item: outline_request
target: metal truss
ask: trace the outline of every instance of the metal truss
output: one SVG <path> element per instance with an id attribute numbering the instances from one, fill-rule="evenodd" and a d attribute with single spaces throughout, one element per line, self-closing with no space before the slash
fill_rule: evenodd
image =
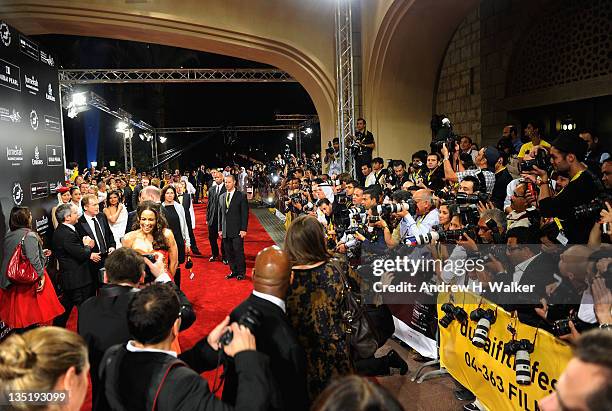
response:
<path id="1" fill-rule="evenodd" d="M 354 131 L 354 105 L 353 82 L 353 52 L 352 37 L 351 4 L 351 0 L 337 0 L 335 24 L 336 26 L 336 43 L 337 99 L 338 121 L 337 127 L 340 144 L 340 153 L 342 170 L 355 176 L 354 160 L 351 154 L 346 148 L 347 138 L 353 137 Z"/>
<path id="2" fill-rule="evenodd" d="M 283 124 L 279 125 L 270 125 L 248 126 L 219 126 L 197 127 L 179 127 L 159 128 L 155 129 L 156 133 L 161 135 L 164 134 L 189 133 L 208 133 L 221 131 L 244 132 L 255 132 L 278 131 L 296 130 L 296 126 L 289 124 Z"/>
<path id="3" fill-rule="evenodd" d="M 84 84 L 117 83 L 127 84 L 132 83 L 184 83 L 207 82 L 232 82 L 236 83 L 253 82 L 297 82 L 288 73 L 277 69 L 264 69 L 246 68 L 244 69 L 99 69 L 59 70 L 59 80 L 61 84 L 71 85 Z"/>
<path id="4" fill-rule="evenodd" d="M 275 116 L 275 120 L 278 121 L 298 121 L 302 122 L 306 121 L 317 120 L 318 122 L 318 116 L 316 115 L 294 114 L 276 114 Z"/>

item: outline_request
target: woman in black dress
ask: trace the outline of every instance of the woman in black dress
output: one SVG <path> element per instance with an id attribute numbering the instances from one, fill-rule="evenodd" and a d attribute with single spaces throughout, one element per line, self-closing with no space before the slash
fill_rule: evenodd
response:
<path id="1" fill-rule="evenodd" d="M 173 232 L 177 244 L 178 252 L 178 264 L 184 264 L 186 253 L 190 255 L 190 242 L 184 209 L 181 204 L 175 201 L 177 197 L 175 186 L 168 184 L 162 190 L 161 194 L 163 211 L 168 224 L 168 228 Z M 174 282 L 180 287 L 180 266 L 176 271 L 174 278 Z"/>

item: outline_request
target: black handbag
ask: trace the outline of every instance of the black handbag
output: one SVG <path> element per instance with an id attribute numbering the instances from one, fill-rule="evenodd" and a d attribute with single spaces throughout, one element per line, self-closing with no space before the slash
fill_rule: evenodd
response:
<path id="1" fill-rule="evenodd" d="M 366 305 L 362 302 L 362 297 L 357 285 L 352 285 L 340 263 L 336 258 L 331 260 L 332 265 L 339 273 L 342 283 L 342 319 L 345 325 L 346 335 L 353 359 L 363 359 L 372 357 L 379 347 L 379 336 L 374 323 L 370 317 Z"/>

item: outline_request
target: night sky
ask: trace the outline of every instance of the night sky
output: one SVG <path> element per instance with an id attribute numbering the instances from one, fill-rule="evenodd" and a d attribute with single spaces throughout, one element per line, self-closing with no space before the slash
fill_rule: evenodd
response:
<path id="1" fill-rule="evenodd" d="M 274 120 L 274 114 L 317 114 L 307 92 L 297 83 L 183 83 L 121 85 L 116 84 L 79 86 L 78 91 L 93 90 L 107 101 L 112 108 L 120 107 L 132 114 L 135 119 L 141 119 L 155 127 L 251 125 L 280 124 Z M 62 69 L 96 68 L 270 68 L 266 65 L 226 56 L 146 43 L 76 36 L 45 35 L 32 37 L 56 53 Z M 243 153 L 262 160 L 282 151 L 287 143 L 293 144 L 286 139 L 287 132 L 239 133 L 235 136 L 221 135 L 169 134 L 167 144 L 157 146 L 160 153 L 167 149 L 184 146 L 196 140 L 203 142 L 178 159 L 182 168 L 204 164 L 214 166 L 226 164 L 234 153 Z M 64 125 L 67 163 L 75 159 L 83 168 L 86 162 L 85 135 L 95 135 L 99 129 L 98 162 L 114 160 L 122 164 L 122 137 L 114 131 L 117 119 L 94 108 L 73 119 L 68 118 L 64 109 Z M 138 168 L 151 166 L 151 145 L 134 137 L 134 164 Z M 303 145 L 308 147 L 307 152 L 319 152 L 320 142 L 318 133 L 314 134 L 311 142 L 304 141 Z M 229 147 L 228 140 L 234 141 Z"/>

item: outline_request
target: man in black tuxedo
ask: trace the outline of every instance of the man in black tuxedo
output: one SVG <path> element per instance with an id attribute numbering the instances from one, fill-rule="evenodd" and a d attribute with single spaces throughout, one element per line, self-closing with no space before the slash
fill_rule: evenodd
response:
<path id="1" fill-rule="evenodd" d="M 61 302 L 65 309 L 65 313 L 55 319 L 54 324 L 64 328 L 74 306 L 79 306 L 88 298 L 94 294 L 93 282 L 89 268 L 89 261 L 100 260 L 100 254 L 92 251 L 95 244 L 93 239 L 87 236 L 80 236 L 74 227 L 78 222 L 78 211 L 75 205 L 69 203 L 58 206 L 55 212 L 57 221 L 61 222 L 53 234 L 53 252 L 59 263 L 59 277 L 63 292 Z"/>
<path id="2" fill-rule="evenodd" d="M 144 258 L 131 248 L 119 248 L 107 258 L 105 265 L 105 283 L 100 290 L 99 295 L 90 298 L 81 305 L 79 311 L 77 332 L 86 340 L 89 353 L 90 371 L 92 386 L 92 405 L 94 411 L 98 411 L 110 409 L 103 391 L 100 386 L 98 372 L 103 355 L 107 349 L 116 344 L 126 344 L 131 337 L 127 321 L 128 304 L 135 293 L 139 291 L 139 286 L 144 280 L 144 271 L 146 263 L 155 279 L 155 283 L 166 283 L 171 285 L 179 298 L 181 309 L 181 331 L 185 330 L 191 326 L 195 320 L 195 314 L 191 304 L 186 297 L 171 280 L 165 269 L 163 258 L 158 257 L 155 264 Z"/>
<path id="3" fill-rule="evenodd" d="M 132 199 L 133 206 L 133 210 L 135 210 L 139 202 L 140 197 L 140 193 L 144 188 L 149 186 L 150 182 L 149 177 L 145 175 L 141 179 L 141 183 L 137 185 L 133 188 Z"/>
<path id="4" fill-rule="evenodd" d="M 209 242 L 211 247 L 211 256 L 208 261 L 212 262 L 219 259 L 219 250 L 218 241 L 219 235 L 218 231 L 219 223 L 220 198 L 226 191 L 223 179 L 223 174 L 215 170 L 212 170 L 214 180 L 208 191 L 208 198 L 207 213 L 206 217 L 208 229 Z M 227 261 L 222 239 L 221 244 L 221 260 L 225 262 Z"/>
<path id="5" fill-rule="evenodd" d="M 238 321 L 251 306 L 261 312 L 260 326 L 254 330 L 258 351 L 268 355 L 274 385 L 269 410 L 287 410 L 305 411 L 309 409 L 309 404 L 306 383 L 306 371 L 305 354 L 298 342 L 294 331 L 285 314 L 285 302 L 291 271 L 290 263 L 285 253 L 277 245 L 263 249 L 257 254 L 253 276 L 254 291 L 246 300 L 233 310 L 229 317 L 231 322 Z M 235 405 L 239 386 L 239 381 L 234 362 L 229 358 L 225 364 L 225 380 L 222 398 L 228 404 Z"/>
<path id="6" fill-rule="evenodd" d="M 154 284 L 135 294 L 128 304 L 127 316 L 128 328 L 134 339 L 125 344 L 115 345 L 107 350 L 102 361 L 101 376 L 105 389 L 105 393 L 111 407 L 118 410 L 134 410 L 155 409 L 159 411 L 183 411 L 200 410 L 204 411 L 239 410 L 268 410 L 271 387 L 269 382 L 270 374 L 267 355 L 256 351 L 256 339 L 247 328 L 234 323 L 229 326 L 229 316 L 192 348 L 178 355 L 171 348 L 173 340 L 178 337 L 181 322 L 179 302 L 173 289 L 163 284 Z M 211 393 L 207 381 L 200 376 L 201 372 L 217 368 L 220 349 L 234 359 L 238 375 L 238 391 L 235 408 L 231 408 Z M 220 338 L 229 328 L 234 335 L 228 345 L 219 345 Z"/>
<path id="7" fill-rule="evenodd" d="M 219 211 L 218 216 L 219 226 L 218 230 L 219 234 L 222 238 L 223 246 L 227 256 L 231 272 L 225 279 L 235 278 L 238 280 L 244 280 L 246 273 L 246 265 L 244 253 L 244 238 L 247 234 L 248 218 L 248 203 L 245 194 L 235 189 L 236 178 L 231 174 L 224 177 L 226 192 L 219 197 Z"/>
<path id="8" fill-rule="evenodd" d="M 92 259 L 90 263 L 90 270 L 93 282 L 92 283 L 96 289 L 100 287 L 102 280 L 100 277 L 100 269 L 103 268 L 106 257 L 116 249 L 116 245 L 113 234 L 105 215 L 99 212 L 99 204 L 95 195 L 85 195 L 82 199 L 82 203 L 84 212 L 75 228 L 81 237 L 89 237 L 95 240 L 95 244 L 92 250 L 95 253 L 99 253 L 100 257 L 99 261 Z"/>
<path id="9" fill-rule="evenodd" d="M 137 201 L 134 201 L 134 191 L 137 185 L 136 182 L 136 177 L 131 176 L 128 181 L 127 185 L 123 190 L 123 200 L 125 205 L 128 212 L 134 211 L 137 204 Z"/>

